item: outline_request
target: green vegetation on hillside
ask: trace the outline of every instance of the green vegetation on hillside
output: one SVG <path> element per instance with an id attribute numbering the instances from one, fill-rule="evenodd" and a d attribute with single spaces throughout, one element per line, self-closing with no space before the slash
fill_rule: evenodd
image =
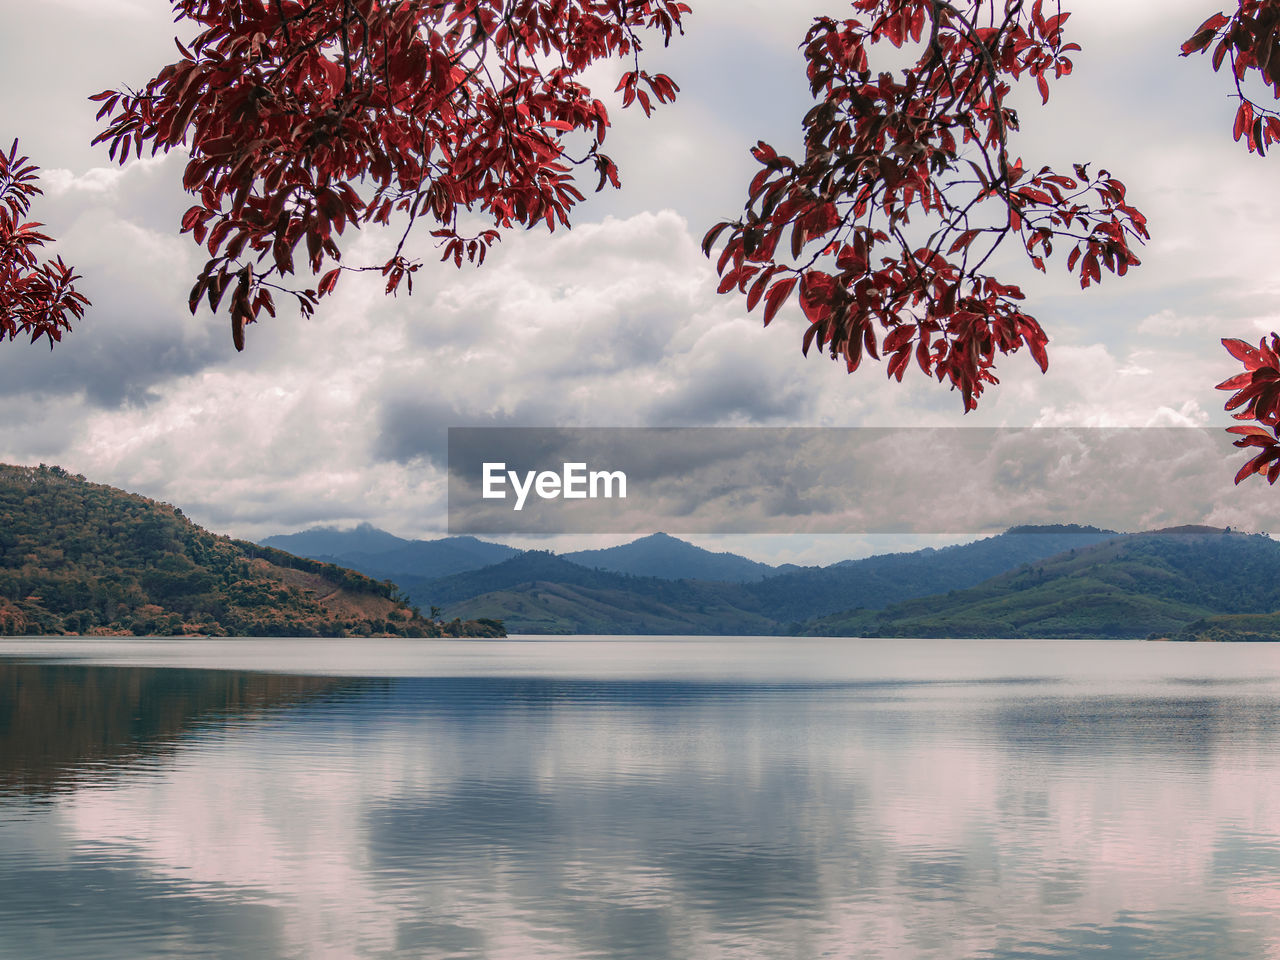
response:
<path id="1" fill-rule="evenodd" d="M 670 536 L 653 535 L 610 550 L 561 555 L 531 550 L 489 565 L 460 564 L 450 576 L 423 578 L 390 573 L 420 608 L 443 607 L 446 617 L 502 619 L 513 632 L 537 634 L 806 635 L 934 637 L 1031 637 L 1219 639 L 1262 640 L 1280 637 L 1280 544 L 1263 535 L 1244 535 L 1204 526 L 1127 535 L 1080 525 L 1013 527 L 1002 534 L 960 545 L 846 561 L 825 567 L 790 568 L 748 583 L 740 568 L 753 562 L 730 554 L 710 554 Z M 677 573 L 690 561 L 719 563 L 723 579 L 677 578 Z M 411 544 L 419 552 L 463 545 L 505 551 L 502 545 L 452 538 Z M 638 559 L 644 562 L 630 573 L 607 569 L 599 560 L 618 566 Z M 369 528 L 340 536 L 362 537 L 391 536 Z"/>
<path id="2" fill-rule="evenodd" d="M 1261 614 L 1235 614 L 1217 615 L 1203 618 L 1187 625 L 1181 630 L 1168 636 L 1153 636 L 1153 639 L 1170 639 L 1178 641 L 1215 642 L 1280 642 L 1280 613 Z"/>
<path id="3" fill-rule="evenodd" d="M 417 601 L 442 604 L 450 615 L 500 617 L 520 633 L 681 634 L 807 634 L 843 636 L 1088 638 L 1267 639 L 1280 634 L 1280 563 L 1280 544 L 1260 535 L 1234 534 L 1206 527 L 1123 535 L 1082 527 L 1024 528 L 963 546 L 878 557 L 780 574 L 755 583 L 676 581 L 590 570 L 546 552 L 529 552 L 497 565 L 411 586 Z"/>
<path id="4" fill-rule="evenodd" d="M 1011 532 L 963 545 L 848 561 L 823 568 L 800 568 L 747 584 L 637 576 L 584 567 L 548 552 L 530 551 L 502 563 L 430 581 L 401 580 L 415 603 L 441 605 L 453 616 L 501 616 L 512 631 L 521 633 L 788 634 L 804 632 L 811 619 L 855 607 L 881 607 L 896 601 L 970 587 L 1030 560 L 1037 560 L 1073 548 L 1084 548 L 1117 534 L 1078 526 L 1058 526 Z M 685 551 L 666 542 L 689 546 L 671 537 L 638 541 L 650 549 L 667 546 L 678 559 Z"/>
<path id="5" fill-rule="evenodd" d="M 970 589 L 898 603 L 881 610 L 856 610 L 825 617 L 807 626 L 806 632 L 826 635 L 941 637 L 1132 637 L 1175 634 L 1191 623 L 1222 613 L 1267 613 L 1280 609 L 1280 544 L 1260 535 L 1233 534 L 1204 530 L 1131 535 L 1029 564 Z"/>
<path id="6" fill-rule="evenodd" d="M 380 582 L 350 570 L 210 533 L 187 520 L 179 509 L 71 475 L 58 467 L 0 466 L 0 634 L 80 634 L 298 636 L 373 636 L 502 635 L 501 625 L 456 622 L 442 625 L 428 620 L 406 604 L 390 581 Z"/>
<path id="7" fill-rule="evenodd" d="M 515 633 L 597 634 L 764 634 L 780 632 L 772 621 L 760 614 L 738 608 L 733 601 L 741 596 L 737 584 L 639 577 L 583 567 L 546 551 L 528 551 L 500 564 L 422 583 L 406 584 L 414 603 L 444 605 L 449 616 L 500 618 Z"/>
<path id="8" fill-rule="evenodd" d="M 449 613 L 464 617 L 499 617 L 516 633 L 543 634 L 729 635 L 768 635 L 780 632 L 777 624 L 760 615 L 745 612 L 696 590 L 699 585 L 660 581 L 672 589 L 653 595 L 635 590 L 612 589 L 537 580 L 463 601 L 449 607 Z"/>
<path id="9" fill-rule="evenodd" d="M 1074 524 L 1013 528 L 1001 534 L 968 543 L 936 549 L 931 548 L 905 553 L 887 554 L 847 561 L 824 568 L 808 568 L 767 578 L 747 589 L 755 605 L 749 606 L 782 624 L 804 623 L 823 616 L 857 608 L 878 609 L 897 602 L 969 588 L 1011 570 L 1073 549 L 1078 550 L 1118 537 L 1117 533 Z"/>

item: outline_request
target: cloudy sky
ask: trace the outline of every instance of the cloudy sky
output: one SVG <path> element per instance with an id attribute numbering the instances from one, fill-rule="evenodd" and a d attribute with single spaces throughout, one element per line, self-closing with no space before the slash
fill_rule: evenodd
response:
<path id="1" fill-rule="evenodd" d="M 758 138 L 799 153 L 800 119 L 809 103 L 798 44 L 815 13 L 843 16 L 849 7 L 833 0 L 695 0 L 686 35 L 650 61 L 681 84 L 681 97 L 646 121 L 640 112 L 615 110 L 606 148 L 622 168 L 623 190 L 594 196 L 577 211 L 572 231 L 509 234 L 481 269 L 439 266 L 423 241 L 426 265 L 411 297 L 384 298 L 377 280 L 350 276 L 310 321 L 289 313 L 250 328 L 245 353 L 235 353 L 225 317 L 189 316 L 184 300 L 203 257 L 176 225 L 189 200 L 181 193 L 181 155 L 115 166 L 90 141 L 96 129 L 89 93 L 143 81 L 175 56 L 170 8 L 161 0 L 3 0 L 8 75 L 28 79 L 0 87 L 5 144 L 14 136 L 43 171 L 45 194 L 33 212 L 59 240 L 55 251 L 77 266 L 94 306 L 75 332 L 53 351 L 19 342 L 0 344 L 1 462 L 58 464 L 88 477 L 174 503 L 212 530 L 254 538 L 320 524 L 373 523 L 405 537 L 443 533 L 446 483 L 437 455 L 448 426 L 1212 426 L 1228 422 L 1214 384 L 1238 369 L 1217 344 L 1221 336 L 1253 338 L 1279 326 L 1280 198 L 1273 165 L 1233 143 L 1227 85 L 1202 59 L 1180 60 L 1177 47 L 1213 9 L 1189 0 L 1078 0 L 1067 33 L 1085 49 L 1044 110 L 1029 96 L 1016 149 L 1030 165 L 1091 161 L 1111 169 L 1149 219 L 1152 236 L 1140 269 L 1083 292 L 1059 265 L 1046 278 L 1014 260 L 1000 274 L 1020 281 L 1052 342 L 1047 376 L 1024 353 L 1004 360 L 978 411 L 963 418 L 958 394 L 916 375 L 892 384 L 875 364 L 848 377 L 840 364 L 799 355 L 803 322 L 793 304 L 765 331 L 738 298 L 721 296 L 697 241 L 717 219 L 736 216 L 755 165 L 746 151 Z M 826 561 L 873 548 L 874 539 L 691 537 L 771 560 Z M 391 238 L 370 229 L 346 250 L 346 262 L 382 262 Z M 612 89 L 616 67 L 593 74 L 601 90 Z"/>

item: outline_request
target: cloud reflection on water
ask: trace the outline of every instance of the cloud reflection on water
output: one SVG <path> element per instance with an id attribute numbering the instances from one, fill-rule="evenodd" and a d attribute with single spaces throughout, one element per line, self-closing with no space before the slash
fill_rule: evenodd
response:
<path id="1" fill-rule="evenodd" d="M 0 824 L 0 926 L 20 944 L 48 940 L 56 905 L 82 904 L 73 931 L 44 943 L 39 955 L 156 956 L 443 957 L 975 957 L 1256 957 L 1274 955 L 1280 924 L 1265 907 L 1280 900 L 1280 799 L 1275 797 L 1277 692 L 1269 686 L 1164 684 L 1163 694 L 1100 695 L 1063 683 L 786 685 L 519 679 L 400 679 L 363 684 L 248 721 L 200 724 L 147 768 L 81 776 L 74 791 L 41 808 L 6 802 L 23 820 Z"/>

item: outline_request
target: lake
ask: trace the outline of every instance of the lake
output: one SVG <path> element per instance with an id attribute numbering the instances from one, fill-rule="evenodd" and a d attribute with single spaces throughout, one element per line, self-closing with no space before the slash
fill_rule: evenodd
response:
<path id="1" fill-rule="evenodd" d="M 1280 958 L 1280 645 L 1186 645 L 1142 642 L 583 638 L 488 641 L 84 639 L 0 640 L 0 958 L 489 958 L 493 960 L 723 958 Z"/>

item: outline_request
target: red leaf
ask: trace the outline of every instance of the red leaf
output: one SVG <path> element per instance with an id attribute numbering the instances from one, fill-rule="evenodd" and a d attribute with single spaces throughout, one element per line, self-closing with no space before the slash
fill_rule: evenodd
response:
<path id="1" fill-rule="evenodd" d="M 883 345 L 884 353 L 893 353 L 910 342 L 916 330 L 915 326 L 904 324 L 891 331 L 885 338 Z"/>
<path id="2" fill-rule="evenodd" d="M 1226 54 L 1228 47 L 1226 40 L 1224 38 L 1216 47 L 1212 57 L 1212 67 L 1215 72 L 1220 68 Z"/>
<path id="3" fill-rule="evenodd" d="M 814 322 L 808 327 L 803 337 L 802 350 L 802 354 L 807 357 L 808 352 L 815 336 L 818 332 L 822 325 L 820 322 Z"/>
<path id="4" fill-rule="evenodd" d="M 901 382 L 907 366 L 909 362 L 911 354 L 910 348 L 906 347 L 893 355 L 890 359 L 887 368 L 887 377 L 896 377 L 897 381 Z"/>
<path id="5" fill-rule="evenodd" d="M 1247 462 L 1236 474 L 1235 483 L 1238 484 L 1252 474 L 1261 472 L 1266 465 L 1280 458 L 1280 446 L 1276 446 L 1259 454 Z"/>
<path id="6" fill-rule="evenodd" d="M 781 268 L 776 266 L 765 269 L 753 283 L 747 297 L 747 310 L 752 311 L 760 298 L 764 293 L 769 280 Z"/>
<path id="7" fill-rule="evenodd" d="M 1251 369 L 1255 369 L 1262 365 L 1263 359 L 1260 351 L 1247 342 L 1232 338 L 1223 338 L 1221 342 L 1228 352 L 1237 359 L 1246 364 Z"/>
<path id="8" fill-rule="evenodd" d="M 707 231 L 702 241 L 701 248 L 704 255 L 709 258 L 712 249 L 716 240 L 722 231 L 733 225 L 729 222 L 721 222 Z"/>
<path id="9" fill-rule="evenodd" d="M 1254 376 L 1252 372 L 1245 372 L 1236 375 L 1216 385 L 1215 389 L 1226 390 L 1236 390 L 1248 385 L 1252 382 Z"/>
<path id="10" fill-rule="evenodd" d="M 1199 30 L 1189 39 L 1181 45 L 1181 56 L 1188 56 L 1193 53 L 1204 50 L 1216 35 L 1217 31 L 1216 28 Z"/>
<path id="11" fill-rule="evenodd" d="M 318 296 L 324 296 L 332 292 L 335 287 L 341 272 L 341 268 L 335 268 L 326 273 L 321 279 L 317 291 Z"/>
<path id="12" fill-rule="evenodd" d="M 790 295 L 796 284 L 798 279 L 795 275 L 785 278 L 774 283 L 765 298 L 764 325 L 767 326 Z"/>
<path id="13" fill-rule="evenodd" d="M 931 373 L 932 361 L 928 341 L 922 338 L 917 344 L 916 351 L 916 356 L 917 362 L 922 372 L 928 375 Z"/>
<path id="14" fill-rule="evenodd" d="M 1252 104 L 1247 100 L 1243 100 L 1240 104 L 1237 111 L 1235 121 L 1233 128 L 1233 139 L 1238 142 L 1244 134 L 1248 131 L 1252 124 L 1253 120 L 1253 115 Z"/>
<path id="15" fill-rule="evenodd" d="M 1215 31 L 1226 25 L 1230 21 L 1227 16 L 1219 12 L 1209 18 L 1197 28 L 1197 33 L 1207 30 L 1211 30 Z"/>
<path id="16" fill-rule="evenodd" d="M 1042 333 L 1038 336 L 1029 332 L 1023 336 L 1025 342 L 1039 368 L 1043 373 L 1047 372 L 1048 360 L 1047 352 L 1045 348 L 1046 339 Z"/>
<path id="17" fill-rule="evenodd" d="M 194 226 L 202 220 L 205 211 L 202 206 L 196 205 L 188 209 L 184 215 L 181 222 L 181 232 L 187 232 L 193 229 Z"/>

